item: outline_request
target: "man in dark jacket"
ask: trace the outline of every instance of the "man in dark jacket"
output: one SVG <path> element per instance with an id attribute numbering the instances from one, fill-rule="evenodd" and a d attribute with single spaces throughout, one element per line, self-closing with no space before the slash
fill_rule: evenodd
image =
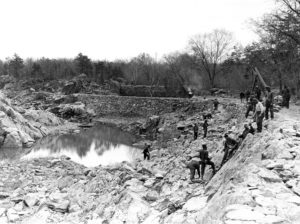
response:
<path id="1" fill-rule="evenodd" d="M 150 144 L 147 144 L 146 142 L 144 150 L 143 149 L 144 159 L 145 160 L 147 160 L 145 159 L 150 160 L 150 154 L 149 150 L 150 148 Z"/>
<path id="2" fill-rule="evenodd" d="M 232 153 L 236 150 L 238 146 L 238 142 L 235 140 L 229 137 L 228 134 L 225 134 L 224 137 L 225 137 L 224 150 L 223 148 L 224 153 L 223 160 L 222 158 L 221 167 L 227 160 L 227 159 L 231 157 Z"/>
<path id="3" fill-rule="evenodd" d="M 239 135 L 239 139 L 240 137 L 243 141 L 250 132 L 250 129 L 247 123 L 246 125 L 245 123 L 244 128 L 244 129 L 241 135 Z"/>
<path id="4" fill-rule="evenodd" d="M 282 102 L 283 106 L 285 106 L 287 108 L 289 108 L 289 104 L 290 98 L 291 97 L 290 92 L 286 85 L 285 84 L 283 91 L 282 90 L 283 100 L 283 104 Z"/>
<path id="5" fill-rule="evenodd" d="M 198 136 L 198 132 L 199 128 L 197 124 L 195 123 L 193 127 L 194 135 L 194 140 L 196 140 Z"/>
<path id="6" fill-rule="evenodd" d="M 272 92 L 270 87 L 268 87 L 270 86 L 266 87 L 267 92 L 266 97 L 266 104 L 265 115 L 265 119 L 268 119 L 269 117 L 269 111 L 270 113 L 271 119 L 275 118 L 274 117 L 273 105 L 274 103 L 274 97 L 273 92 Z"/>
<path id="7" fill-rule="evenodd" d="M 257 99 L 260 100 L 261 98 L 261 89 L 257 86 L 259 85 L 256 85 L 255 90 L 255 94 Z"/>
<path id="8" fill-rule="evenodd" d="M 216 173 L 215 166 L 214 164 L 209 157 L 209 154 L 208 153 L 206 144 L 204 144 L 203 143 L 202 148 L 199 153 L 200 158 L 201 170 L 201 178 L 203 181 L 205 171 L 205 167 L 206 165 L 210 165 L 212 167 L 213 171 L 213 176 Z"/>
<path id="9" fill-rule="evenodd" d="M 246 119 L 249 115 L 249 113 L 250 111 L 254 112 L 255 110 L 255 104 L 256 104 L 254 100 L 254 97 L 250 97 L 250 100 L 248 101 L 247 110 L 245 115 Z"/>

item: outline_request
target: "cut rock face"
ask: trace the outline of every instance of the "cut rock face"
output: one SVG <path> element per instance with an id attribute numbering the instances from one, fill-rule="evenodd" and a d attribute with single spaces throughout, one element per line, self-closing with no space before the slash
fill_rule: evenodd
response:
<path id="1" fill-rule="evenodd" d="M 23 146 L 29 147 L 37 140 L 48 134 L 48 130 L 42 125 L 57 125 L 62 124 L 62 120 L 58 118 L 53 114 L 49 112 L 45 112 L 40 110 L 27 110 L 23 116 L 19 111 L 23 111 L 19 109 L 15 109 L 5 97 L 1 92 L 0 94 L 0 143 L 3 147 L 12 148 L 19 148 Z"/>

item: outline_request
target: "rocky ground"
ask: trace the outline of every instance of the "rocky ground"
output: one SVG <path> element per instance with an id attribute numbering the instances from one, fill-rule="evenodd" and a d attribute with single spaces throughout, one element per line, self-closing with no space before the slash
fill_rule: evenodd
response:
<path id="1" fill-rule="evenodd" d="M 212 178 L 212 170 L 206 169 L 205 182 L 197 181 L 192 184 L 189 180 L 189 170 L 183 167 L 181 162 L 189 155 L 195 155 L 205 141 L 215 164 L 219 167 L 223 154 L 223 134 L 228 131 L 235 138 L 241 133 L 244 122 L 248 122 L 243 117 L 244 109 L 238 101 L 221 99 L 221 107 L 209 122 L 210 126 L 207 139 L 200 138 L 193 142 L 192 123 L 202 124 L 203 120 L 201 113 L 194 113 L 187 109 L 152 117 L 147 120 L 128 120 L 125 126 L 123 121 L 118 124 L 126 129 L 137 130 L 143 135 L 151 134 L 152 140 L 151 161 L 138 160 L 133 164 L 124 163 L 115 166 L 87 168 L 77 164 L 64 157 L 57 159 L 52 158 L 13 162 L 2 161 L 0 167 L 0 223 L 42 224 L 47 223 L 81 224 L 120 223 L 185 223 L 230 224 L 300 223 L 300 138 L 298 132 L 300 128 L 299 108 L 283 109 L 275 115 L 275 120 L 265 122 L 263 133 L 254 135 L 249 134 L 233 157 Z M 44 116 L 44 102 L 37 105 L 25 98 L 30 98 L 27 91 L 21 100 L 17 98 L 12 103 L 1 97 L 2 129 L 9 133 L 3 144 L 29 145 L 34 141 L 55 128 L 59 131 L 62 124 L 71 125 L 48 111 Z M 62 101 L 57 98 L 57 106 L 64 115 L 65 103 L 72 102 L 63 97 Z M 103 122 L 114 123 L 114 118 L 102 118 Z M 47 96 L 43 99 L 53 100 L 53 96 Z"/>

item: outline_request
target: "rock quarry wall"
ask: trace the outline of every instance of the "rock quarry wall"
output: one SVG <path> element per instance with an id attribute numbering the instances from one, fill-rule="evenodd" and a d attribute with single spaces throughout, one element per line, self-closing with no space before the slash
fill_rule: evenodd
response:
<path id="1" fill-rule="evenodd" d="M 212 103 L 210 100 L 196 101 L 191 101 L 190 99 L 174 98 L 162 98 L 140 97 L 106 95 L 90 95 L 78 94 L 77 96 L 80 101 L 86 104 L 87 107 L 93 109 L 97 115 L 115 115 L 134 116 L 138 116 L 145 117 L 151 115 L 156 115 L 171 112 L 178 109 L 186 108 L 186 110 L 192 107 L 197 110 L 197 109 L 202 111 L 206 108 L 212 107 Z"/>
<path id="2" fill-rule="evenodd" d="M 0 147 L 7 148 L 14 148 L 29 147 L 38 139 L 42 138 L 50 133 L 50 127 L 56 126 L 63 125 L 63 120 L 57 117 L 52 113 L 45 111 L 41 110 L 29 109 L 25 110 L 21 107 L 13 105 L 9 99 L 5 95 L 0 92 Z"/>

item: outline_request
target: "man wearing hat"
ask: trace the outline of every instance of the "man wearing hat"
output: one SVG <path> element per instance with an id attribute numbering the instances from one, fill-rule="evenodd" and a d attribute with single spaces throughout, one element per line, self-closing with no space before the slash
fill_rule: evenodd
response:
<path id="1" fill-rule="evenodd" d="M 214 164 L 209 157 L 207 149 L 207 145 L 203 143 L 202 148 L 199 153 L 200 158 L 201 170 L 201 179 L 203 180 L 204 175 L 205 171 L 205 167 L 206 165 L 210 165 L 211 166 L 213 170 L 213 174 L 217 173 L 216 172 L 215 170 L 215 166 Z"/>

